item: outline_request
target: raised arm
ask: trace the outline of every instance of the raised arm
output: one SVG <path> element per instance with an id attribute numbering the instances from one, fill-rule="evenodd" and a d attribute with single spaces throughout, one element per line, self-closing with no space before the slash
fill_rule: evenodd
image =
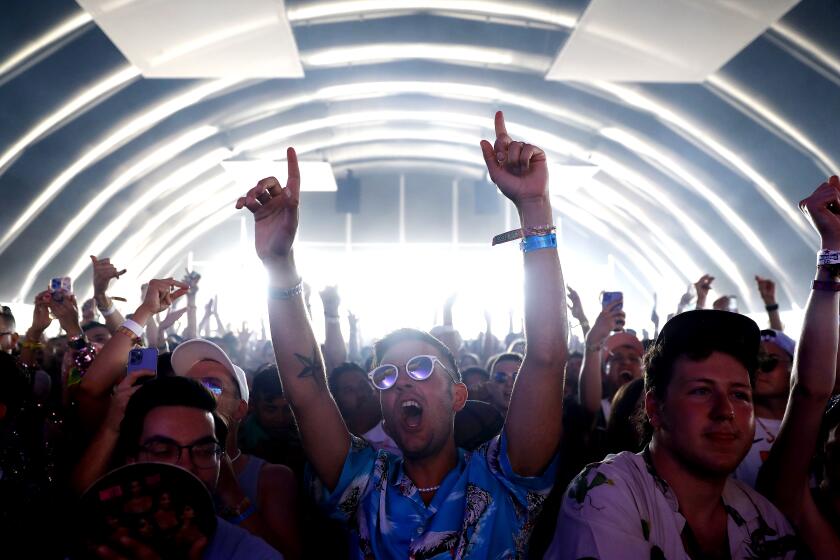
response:
<path id="1" fill-rule="evenodd" d="M 837 312 L 840 301 L 840 292 L 813 288 L 806 306 L 804 322 L 791 379 L 792 385 L 791 394 L 777 439 L 760 473 L 758 483 L 759 487 L 794 524 L 816 557 L 832 558 L 840 548 L 840 539 L 816 508 L 809 488 L 810 464 L 815 453 L 824 409 L 834 389 L 838 342 L 838 325 Z M 800 202 L 800 207 L 813 223 L 820 235 L 822 249 L 840 251 L 840 180 L 833 176 L 828 183 L 824 183 L 808 198 Z M 838 279 L 828 268 L 817 268 L 816 281 L 833 285 Z"/>
<path id="2" fill-rule="evenodd" d="M 350 435 L 328 390 L 323 359 L 313 333 L 302 295 L 302 281 L 296 269 L 292 247 L 298 224 L 298 209 L 300 194 L 300 175 L 295 151 L 290 147 L 287 152 L 289 181 L 284 189 L 274 177 L 263 179 L 235 204 L 237 208 L 247 207 L 255 216 L 255 250 L 268 271 L 270 288 L 268 302 L 271 333 L 277 364 L 285 394 L 292 408 L 300 430 L 305 451 L 317 474 L 329 489 L 334 489 L 339 479 L 350 445 Z"/>
<path id="3" fill-rule="evenodd" d="M 771 329 L 782 331 L 784 330 L 783 324 L 780 317 L 779 306 L 775 297 L 775 284 L 771 279 L 755 276 L 755 278 L 760 295 L 765 304 L 765 308 L 768 314 L 769 324 Z"/>
<path id="4" fill-rule="evenodd" d="M 508 444 L 508 457 L 515 472 L 524 476 L 540 475 L 555 454 L 561 439 L 564 371 L 567 352 L 566 293 L 557 249 L 531 250 L 524 254 L 525 284 L 525 331 L 527 351 L 515 384 L 505 425 Z M 537 146 L 513 141 L 506 131 L 503 113 L 497 112 L 495 119 L 496 145 L 482 140 L 481 146 L 491 179 L 508 198 L 517 206 L 522 228 L 537 228 L 554 224 L 548 189 L 548 173 L 545 153 Z"/>
<path id="5" fill-rule="evenodd" d="M 107 294 L 110 283 L 113 279 L 117 279 L 127 271 L 125 269 L 118 271 L 114 265 L 110 263 L 110 258 L 105 258 L 99 259 L 91 254 L 93 274 L 94 300 L 98 309 L 104 317 L 105 324 L 111 333 L 115 333 L 124 320 L 122 314 L 117 310 L 112 298 Z"/>
<path id="6" fill-rule="evenodd" d="M 570 287 L 567 287 L 568 293 L 568 298 L 570 302 L 569 309 L 572 315 L 578 322 L 582 330 L 583 336 L 585 339 L 590 329 L 590 325 L 583 309 L 580 297 L 576 291 Z"/>
<path id="7" fill-rule="evenodd" d="M 603 353 L 606 340 L 612 331 L 617 329 L 625 322 L 625 314 L 622 309 L 623 303 L 623 298 L 611 303 L 609 307 L 602 310 L 585 339 L 585 350 L 579 380 L 579 401 L 585 410 L 591 415 L 595 415 L 600 409 L 603 396 Z"/>
<path id="8" fill-rule="evenodd" d="M 324 347 L 325 359 L 328 372 L 347 360 L 347 348 L 341 331 L 339 311 L 340 298 L 336 286 L 328 286 L 319 293 L 323 305 L 325 325 L 325 340 Z"/>

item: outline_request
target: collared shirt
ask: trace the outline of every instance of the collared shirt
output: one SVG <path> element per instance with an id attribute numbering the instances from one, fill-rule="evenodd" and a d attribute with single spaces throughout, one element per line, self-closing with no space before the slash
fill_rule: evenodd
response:
<path id="1" fill-rule="evenodd" d="M 514 473 L 507 456 L 506 437 L 501 434 L 471 453 L 458 448 L 458 464 L 445 477 L 429 505 L 425 505 L 417 488 L 404 471 L 403 460 L 383 450 L 376 453 L 368 443 L 354 437 L 338 483 L 332 493 L 316 480 L 314 486 L 316 499 L 332 517 L 345 521 L 357 537 L 358 545 L 353 553 L 355 558 L 443 559 L 462 558 L 525 558 L 530 531 L 555 478 L 557 458 L 537 477 L 522 477 Z"/>
<path id="2" fill-rule="evenodd" d="M 646 452 L 636 455 L 626 451 L 616 455 L 610 455 L 602 462 L 589 465 L 569 485 L 557 524 L 557 531 L 546 558 L 561 559 L 597 558 L 602 559 L 635 558 L 689 560 L 682 538 L 684 530 L 690 530 L 680 512 L 676 496 L 665 481 L 656 474 L 651 463 L 645 459 Z M 749 559 L 794 558 L 798 542 L 790 525 L 782 514 L 767 500 L 742 482 L 728 478 L 722 496 L 728 519 L 727 531 L 731 558 L 735 560 Z"/>

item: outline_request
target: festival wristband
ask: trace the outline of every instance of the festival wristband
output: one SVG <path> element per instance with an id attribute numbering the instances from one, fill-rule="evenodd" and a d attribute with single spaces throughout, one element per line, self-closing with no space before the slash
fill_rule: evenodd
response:
<path id="1" fill-rule="evenodd" d="M 513 230 L 494 236 L 492 243 L 493 246 L 529 236 L 540 236 L 548 234 L 556 230 L 556 226 L 549 224 L 545 225 L 531 226 Z"/>
<path id="2" fill-rule="evenodd" d="M 817 253 L 817 266 L 840 265 L 840 251 L 828 250 L 822 250 Z"/>
<path id="3" fill-rule="evenodd" d="M 822 281 L 814 280 L 812 283 L 812 290 L 827 291 L 832 291 L 836 292 L 840 291 L 840 282 Z"/>
<path id="4" fill-rule="evenodd" d="M 529 236 L 524 238 L 520 243 L 520 247 L 524 253 L 528 253 L 532 251 L 543 249 L 557 249 L 556 234 L 550 233 L 551 234 L 536 236 Z"/>
<path id="5" fill-rule="evenodd" d="M 143 327 L 134 321 L 130 319 L 125 319 L 125 320 L 120 327 L 129 331 L 133 334 L 135 338 L 142 338 L 144 331 Z"/>
<path id="6" fill-rule="evenodd" d="M 288 300 L 302 293 L 303 291 L 303 281 L 301 278 L 297 284 L 290 288 L 283 289 L 274 287 L 269 287 L 269 298 L 276 300 Z"/>
<path id="7" fill-rule="evenodd" d="M 105 309 L 98 307 L 98 310 L 101 312 L 104 317 L 108 317 L 116 313 L 117 311 L 115 305 L 112 300 L 110 307 L 106 309 Z"/>

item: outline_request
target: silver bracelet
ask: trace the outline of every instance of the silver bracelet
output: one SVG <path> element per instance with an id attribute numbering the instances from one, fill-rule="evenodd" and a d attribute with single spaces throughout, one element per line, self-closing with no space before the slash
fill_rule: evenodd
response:
<path id="1" fill-rule="evenodd" d="M 303 291 L 303 281 L 301 278 L 296 285 L 290 288 L 283 289 L 272 287 L 269 288 L 269 298 L 276 300 L 288 300 L 302 293 Z"/>

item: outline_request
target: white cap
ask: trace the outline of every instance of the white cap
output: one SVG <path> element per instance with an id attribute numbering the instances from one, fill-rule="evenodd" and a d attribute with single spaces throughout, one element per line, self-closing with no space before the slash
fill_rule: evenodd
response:
<path id="1" fill-rule="evenodd" d="M 184 342 L 178 345 L 171 355 L 171 366 L 176 375 L 183 376 L 198 362 L 205 360 L 215 361 L 223 365 L 233 376 L 238 387 L 242 399 L 247 402 L 249 398 L 249 392 L 245 372 L 233 363 L 225 352 L 219 346 L 208 340 L 200 338 L 196 338 Z"/>

